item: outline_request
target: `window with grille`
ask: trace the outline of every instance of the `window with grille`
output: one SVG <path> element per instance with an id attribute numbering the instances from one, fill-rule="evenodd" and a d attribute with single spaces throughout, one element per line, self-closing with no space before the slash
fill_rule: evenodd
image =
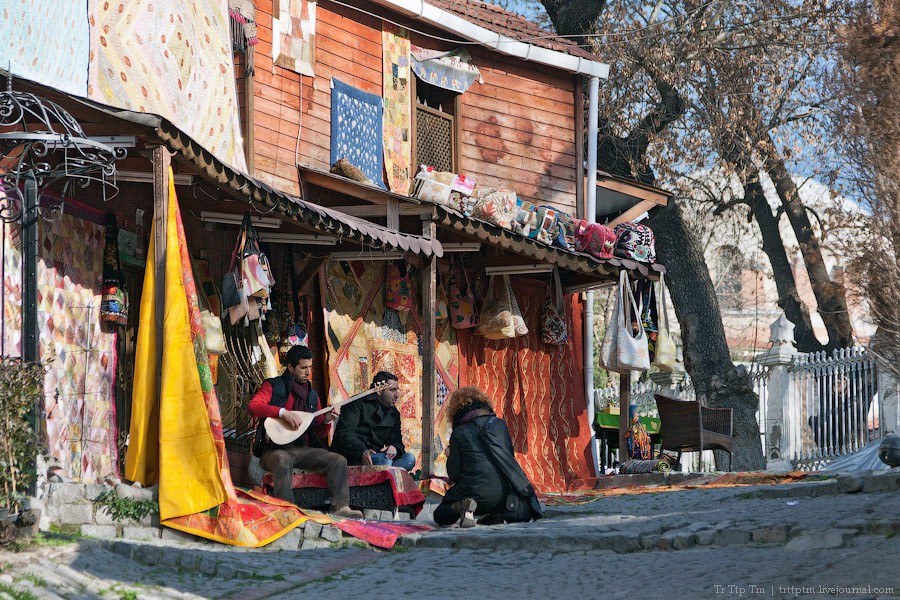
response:
<path id="1" fill-rule="evenodd" d="M 422 105 L 416 105 L 416 165 L 432 165 L 437 171 L 453 171 L 453 133 L 454 129 L 453 116 L 438 111 Z"/>
<path id="2" fill-rule="evenodd" d="M 416 166 L 424 164 L 432 166 L 437 170 L 455 172 L 456 164 L 455 149 L 457 93 L 434 86 L 417 79 L 415 91 L 416 101 L 415 110 L 415 154 Z"/>

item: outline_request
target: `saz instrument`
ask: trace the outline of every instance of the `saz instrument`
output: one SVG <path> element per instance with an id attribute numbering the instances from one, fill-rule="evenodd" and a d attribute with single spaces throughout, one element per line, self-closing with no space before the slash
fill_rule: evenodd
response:
<path id="1" fill-rule="evenodd" d="M 272 442 L 279 445 L 286 445 L 294 441 L 306 432 L 316 417 L 331 411 L 336 407 L 342 406 L 390 386 L 390 381 L 377 382 L 373 387 L 347 399 L 328 406 L 312 413 L 303 411 L 286 411 L 297 416 L 301 419 L 301 423 L 295 430 L 288 427 L 281 418 L 270 417 L 265 419 L 264 424 L 265 431 Z"/>

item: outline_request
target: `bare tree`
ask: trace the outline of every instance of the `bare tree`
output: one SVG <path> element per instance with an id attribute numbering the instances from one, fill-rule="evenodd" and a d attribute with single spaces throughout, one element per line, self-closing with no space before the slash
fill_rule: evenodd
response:
<path id="1" fill-rule="evenodd" d="M 801 300 L 779 224 L 785 216 L 796 237 L 829 340 L 825 348 L 850 345 L 853 335 L 843 284 L 831 279 L 824 261 L 819 230 L 800 198 L 798 187 L 791 176 L 791 158 L 798 145 L 821 146 L 819 53 L 828 48 L 841 12 L 827 2 L 760 1 L 736 4 L 718 0 L 699 1 L 659 0 L 653 5 L 633 0 L 612 4 L 587 0 L 541 0 L 555 31 L 593 50 L 613 65 L 600 117 L 599 168 L 652 183 L 660 176 L 670 184 L 690 170 L 707 169 L 713 164 L 737 178 L 745 192 L 738 202 L 718 204 L 717 212 L 744 205 L 758 225 L 777 286 L 780 305 L 795 324 L 799 348 L 807 352 L 824 348 L 814 335 L 809 309 Z M 682 211 L 672 205 L 653 214 L 651 224 L 659 235 L 659 255 L 671 273 L 669 284 L 684 338 L 686 366 L 699 393 L 710 405 L 735 407 L 742 441 L 737 460 L 744 465 L 762 465 L 754 416 L 758 404 L 746 377 L 731 363 L 711 277 Z M 773 212 L 763 192 L 761 177 L 772 180 L 781 205 Z"/>
<path id="2" fill-rule="evenodd" d="M 868 231 L 860 245 L 850 275 L 866 293 L 878 330 L 872 345 L 873 350 L 884 358 L 882 365 L 900 377 L 900 174 L 900 45 L 900 7 L 889 0 L 871 0 L 855 4 L 856 13 L 843 33 L 842 61 L 839 67 L 839 93 L 835 96 L 844 101 L 838 108 L 846 153 L 853 165 L 851 185 L 857 188 L 866 205 Z"/>

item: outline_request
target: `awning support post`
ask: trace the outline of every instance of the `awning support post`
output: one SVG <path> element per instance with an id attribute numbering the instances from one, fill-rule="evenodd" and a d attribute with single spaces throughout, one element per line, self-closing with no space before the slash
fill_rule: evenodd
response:
<path id="1" fill-rule="evenodd" d="M 435 417 L 437 413 L 437 394 L 435 360 L 436 326 L 435 314 L 437 261 L 433 253 L 423 256 L 423 265 L 421 273 L 422 322 L 421 341 L 422 363 L 422 404 L 423 408 L 422 419 L 421 454 L 420 465 L 423 478 L 434 474 L 434 455 Z M 423 223 L 422 234 L 425 239 L 434 239 L 436 235 L 436 224 L 429 216 Z"/>

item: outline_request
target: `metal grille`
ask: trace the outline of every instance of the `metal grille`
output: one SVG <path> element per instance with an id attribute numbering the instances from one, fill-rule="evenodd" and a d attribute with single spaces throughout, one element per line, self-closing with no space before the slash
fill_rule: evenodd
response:
<path id="1" fill-rule="evenodd" d="M 423 106 L 417 106 L 416 115 L 416 157 L 417 165 L 423 164 L 432 166 L 439 171 L 453 171 L 453 116 L 438 112 Z"/>

